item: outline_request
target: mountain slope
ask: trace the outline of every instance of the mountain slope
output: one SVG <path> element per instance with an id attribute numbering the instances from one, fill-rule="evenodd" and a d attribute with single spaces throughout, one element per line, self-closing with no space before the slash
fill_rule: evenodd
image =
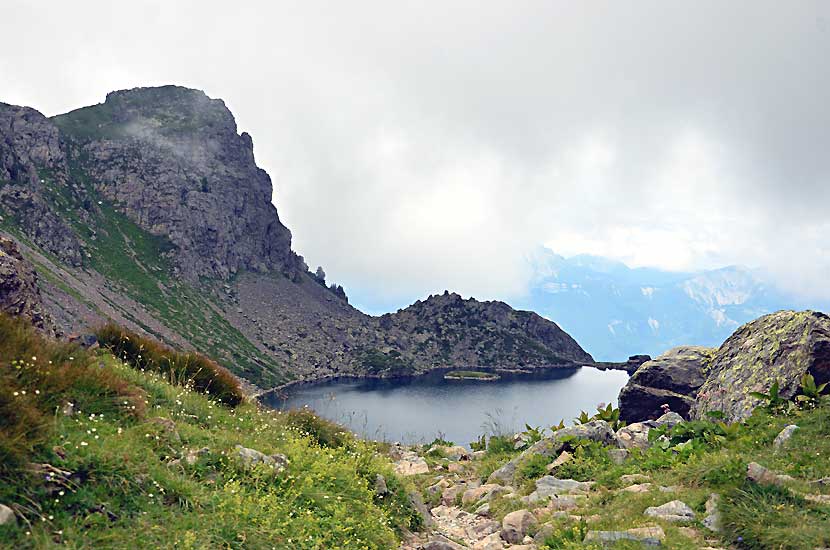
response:
<path id="1" fill-rule="evenodd" d="M 33 109 L 0 104 L 0 229 L 15 238 L 39 274 L 46 308 L 63 332 L 81 332 L 107 318 L 181 348 L 202 350 L 259 387 L 269 387 L 291 380 L 347 374 L 389 375 L 418 372 L 459 361 L 476 366 L 549 366 L 591 361 L 589 356 L 551 321 L 513 311 L 509 306 L 468 300 L 458 303 L 451 337 L 440 321 L 441 308 L 426 308 L 414 322 L 411 309 L 379 319 L 365 315 L 349 305 L 343 290 L 310 273 L 303 259 L 291 249 L 291 236 L 271 202 L 272 184 L 268 175 L 255 164 L 252 139 L 246 133 L 238 134 L 234 118 L 221 100 L 211 99 L 200 91 L 173 86 L 118 91 L 108 94 L 105 102 L 48 119 Z"/>
<path id="2" fill-rule="evenodd" d="M 584 255 L 566 259 L 546 249 L 541 249 L 530 259 L 535 275 L 528 295 L 516 301 L 516 305 L 555 319 L 599 360 L 614 361 L 636 353 L 646 353 L 656 356 L 668 349 L 681 345 L 717 346 L 741 325 L 764 314 L 783 309 L 828 309 L 828 304 L 808 303 L 783 293 L 770 284 L 757 272 L 736 266 L 697 273 L 677 273 L 648 268 L 631 269 L 621 262 Z"/>

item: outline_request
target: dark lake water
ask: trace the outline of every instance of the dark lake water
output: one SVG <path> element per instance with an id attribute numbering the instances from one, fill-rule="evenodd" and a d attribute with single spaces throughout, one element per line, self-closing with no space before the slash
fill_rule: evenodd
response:
<path id="1" fill-rule="evenodd" d="M 583 410 L 593 413 L 599 403 L 616 403 L 617 395 L 629 376 L 626 372 L 614 370 L 602 371 L 588 366 L 577 369 L 549 369 L 526 374 L 503 374 L 499 381 L 444 380 L 442 370 L 419 377 L 399 379 L 341 379 L 289 388 L 283 395 L 270 394 L 262 398 L 263 403 L 278 409 L 309 407 L 321 415 L 344 425 L 365 438 L 410 443 L 428 442 L 439 435 L 458 444 L 467 445 L 484 433 L 520 431 L 526 424 L 549 427 L 563 419 L 568 423 Z"/>

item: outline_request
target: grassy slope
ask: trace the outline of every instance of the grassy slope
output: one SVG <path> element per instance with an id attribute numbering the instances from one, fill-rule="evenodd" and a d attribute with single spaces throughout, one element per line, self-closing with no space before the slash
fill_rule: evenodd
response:
<path id="1" fill-rule="evenodd" d="M 99 396 L 99 390 L 78 393 L 75 382 L 61 389 L 50 386 L 47 361 L 57 353 L 44 350 L 33 356 L 32 346 L 19 348 L 25 357 L 10 359 L 7 323 L 0 335 L 5 354 L 0 361 L 0 409 L 1 450 L 12 448 L 22 452 L 22 456 L 0 460 L 0 502 L 12 506 L 26 518 L 16 528 L 0 528 L 2 547 L 137 548 L 181 547 L 186 548 L 390 548 L 397 544 L 396 530 L 418 528 L 417 516 L 412 512 L 405 487 L 392 473 L 389 464 L 374 447 L 307 413 L 280 413 L 262 410 L 249 403 L 230 410 L 205 396 L 172 384 L 155 374 L 133 370 L 102 350 L 94 354 L 68 348 L 59 352 L 70 363 L 68 373 L 90 363 L 93 376 L 107 376 L 119 393 Z M 267 453 L 284 453 L 291 462 L 281 474 L 265 466 L 246 471 L 234 453 L 237 443 Z M 46 425 L 37 433 L 16 431 L 10 410 L 40 407 Z M 47 463 L 74 474 L 67 483 L 55 483 L 32 471 L 31 463 Z M 191 449 L 209 448 L 193 466 L 172 463 Z M 377 473 L 385 476 L 390 492 L 384 499 L 372 492 Z M 68 417 L 56 411 L 64 401 L 73 401 L 81 410 Z M 175 422 L 175 431 L 166 429 L 158 417 Z"/>
<path id="2" fill-rule="evenodd" d="M 85 173 L 81 156 L 75 151 L 70 156 L 70 170 L 73 180 L 84 186 L 88 195 L 94 198 L 94 208 L 81 204 L 68 187 L 57 184 L 49 170 L 41 170 L 46 198 L 85 244 L 90 256 L 87 260 L 87 266 L 104 276 L 124 294 L 144 306 L 150 314 L 189 341 L 196 348 L 257 385 L 271 387 L 287 381 L 292 377 L 274 359 L 261 351 L 216 311 L 215 301 L 210 292 L 212 282 L 207 281 L 199 288 L 171 277 L 172 267 L 166 255 L 173 246 L 167 239 L 148 233 L 98 195 Z M 39 274 L 76 299 L 85 301 L 44 264 L 34 263 Z M 130 312 L 111 303 L 123 315 L 156 337 L 161 338 Z M 6 220 L 1 226 L 19 238 L 23 237 L 16 229 L 14 220 Z M 87 224 L 77 214 L 85 208 L 93 220 L 92 225 Z M 38 248 L 47 258 L 52 256 Z"/>

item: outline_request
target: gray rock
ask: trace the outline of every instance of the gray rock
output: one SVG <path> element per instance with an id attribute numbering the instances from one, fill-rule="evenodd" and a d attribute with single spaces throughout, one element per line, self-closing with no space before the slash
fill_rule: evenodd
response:
<path id="1" fill-rule="evenodd" d="M 673 428 L 675 426 L 684 422 L 684 418 L 676 412 L 671 411 L 662 415 L 653 422 L 654 426 L 657 427 Z"/>
<path id="2" fill-rule="evenodd" d="M 388 494 L 388 490 L 387 486 L 386 481 L 383 475 L 377 474 L 375 479 L 374 488 L 375 494 L 382 496 Z"/>
<path id="3" fill-rule="evenodd" d="M 706 516 L 702 522 L 705 527 L 711 531 L 716 532 L 720 532 L 720 514 L 718 510 L 719 495 L 712 493 L 705 503 L 705 508 Z"/>
<path id="4" fill-rule="evenodd" d="M 624 484 L 643 483 L 651 481 L 651 477 L 641 474 L 628 474 L 620 476 L 620 481 Z"/>
<path id="5" fill-rule="evenodd" d="M 612 461 L 613 462 L 618 465 L 622 465 L 626 460 L 629 456 L 630 452 L 626 449 L 609 449 L 608 454 Z"/>
<path id="6" fill-rule="evenodd" d="M 752 462 L 748 464 L 747 471 L 747 479 L 759 484 L 776 485 L 782 485 L 795 479 L 788 475 L 780 475 L 773 472 L 758 463 Z"/>
<path id="7" fill-rule="evenodd" d="M 4 504 L 0 504 L 0 526 L 5 525 L 11 525 L 13 526 L 17 524 L 17 520 L 13 510 Z"/>
<path id="8" fill-rule="evenodd" d="M 622 447 L 629 449 L 637 448 L 643 450 L 648 449 L 651 445 L 648 439 L 648 432 L 654 427 L 653 422 L 637 422 L 619 429 L 616 433 L 616 435 Z"/>
<path id="9" fill-rule="evenodd" d="M 22 256 L 16 242 L 0 235 L 0 310 L 14 317 L 21 317 L 37 328 L 54 335 L 54 325 L 45 310 L 38 282 L 38 276 L 32 264 Z"/>
<path id="10" fill-rule="evenodd" d="M 667 404 L 671 410 L 684 416 L 688 414 L 694 402 L 694 397 L 698 389 L 705 381 L 705 369 L 714 350 L 707 348 L 691 346 L 683 346 L 672 349 L 652 360 L 643 363 L 631 377 L 621 391 L 619 396 L 620 418 L 630 423 L 656 418 L 663 414 L 662 405 Z"/>
<path id="11" fill-rule="evenodd" d="M 410 503 L 420 517 L 424 526 L 427 527 L 431 527 L 434 523 L 433 519 L 419 492 L 413 491 L 408 494 L 408 496 Z"/>
<path id="12" fill-rule="evenodd" d="M 245 467 L 250 469 L 260 465 L 264 465 L 269 466 L 278 471 L 282 471 L 288 465 L 289 461 L 285 455 L 279 454 L 267 455 L 257 450 L 243 447 L 242 445 L 236 445 L 237 456 Z"/>
<path id="13" fill-rule="evenodd" d="M 525 498 L 526 502 L 533 503 L 541 501 L 551 497 L 561 495 L 586 494 L 590 489 L 594 483 L 592 482 L 581 482 L 569 479 L 560 479 L 553 476 L 544 476 L 535 482 L 536 490 Z"/>
<path id="14" fill-rule="evenodd" d="M 694 521 L 695 517 L 694 511 L 686 504 L 678 500 L 674 500 L 660 506 L 647 508 L 644 513 L 645 515 L 672 522 L 677 522 Z"/>
<path id="15" fill-rule="evenodd" d="M 427 543 L 420 547 L 423 550 L 464 550 L 464 547 L 442 536 L 437 536 Z"/>
<path id="16" fill-rule="evenodd" d="M 394 469 L 397 474 L 403 476 L 408 476 L 426 473 L 430 471 L 427 463 L 423 457 L 412 451 L 405 451 L 401 459 L 394 463 Z"/>
<path id="17" fill-rule="evenodd" d="M 625 531 L 589 531 L 586 535 L 584 541 L 586 543 L 600 544 L 604 547 L 613 547 L 619 541 L 624 540 L 635 541 L 645 546 L 660 547 L 665 538 L 665 534 L 659 526 L 657 527 L 647 527 L 630 529 Z"/>
<path id="18" fill-rule="evenodd" d="M 796 430 L 800 428 L 796 425 L 788 425 L 777 435 L 775 439 L 773 444 L 774 448 L 778 449 L 788 442 Z"/>
<path id="19" fill-rule="evenodd" d="M 207 455 L 210 451 L 209 447 L 205 447 L 195 450 L 190 450 L 185 454 L 184 461 L 189 465 L 195 465 L 198 461 L 200 457 Z"/>
<path id="20" fill-rule="evenodd" d="M 536 525 L 537 521 L 534 515 L 527 510 L 518 510 L 507 514 L 503 519 L 502 523 L 501 538 L 511 544 L 517 544 L 521 543 L 530 528 Z"/>

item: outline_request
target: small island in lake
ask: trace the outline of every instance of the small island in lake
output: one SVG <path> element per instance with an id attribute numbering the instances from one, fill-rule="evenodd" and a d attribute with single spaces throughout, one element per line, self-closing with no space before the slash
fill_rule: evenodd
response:
<path id="1" fill-rule="evenodd" d="M 470 380 L 493 381 L 500 379 L 498 374 L 486 372 L 462 370 L 448 371 L 444 376 L 444 379 L 451 380 L 465 380 L 470 379 Z"/>

